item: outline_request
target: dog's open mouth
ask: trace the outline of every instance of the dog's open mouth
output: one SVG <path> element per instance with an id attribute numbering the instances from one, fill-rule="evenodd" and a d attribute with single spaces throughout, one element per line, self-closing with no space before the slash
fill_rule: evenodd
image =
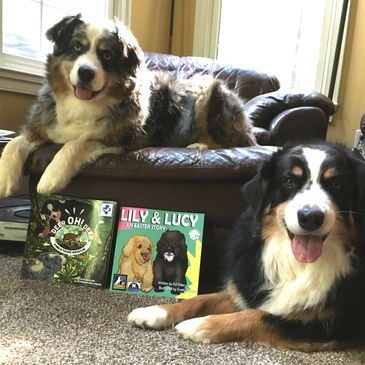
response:
<path id="1" fill-rule="evenodd" d="M 299 262 L 308 263 L 313 263 L 321 256 L 323 247 L 323 243 L 326 237 L 322 237 L 318 235 L 308 234 L 303 235 L 295 234 L 287 230 L 289 236 L 292 242 L 291 247 L 293 253 L 295 257 Z"/>
<path id="2" fill-rule="evenodd" d="M 142 253 L 141 255 L 144 261 L 147 262 L 150 260 L 150 254 L 148 253 Z"/>
<path id="3" fill-rule="evenodd" d="M 168 261 L 169 262 L 173 261 L 175 255 L 171 252 L 170 251 L 166 251 L 165 253 L 164 251 L 164 259 Z"/>
<path id="4" fill-rule="evenodd" d="M 74 93 L 77 98 L 81 100 L 90 100 L 98 94 L 101 90 L 97 91 L 94 91 L 88 88 L 80 86 L 74 86 Z"/>

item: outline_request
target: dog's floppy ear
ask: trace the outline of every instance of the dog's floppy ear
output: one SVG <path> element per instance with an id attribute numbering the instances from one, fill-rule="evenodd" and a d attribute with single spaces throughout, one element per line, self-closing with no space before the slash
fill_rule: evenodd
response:
<path id="1" fill-rule="evenodd" d="M 365 216 L 365 161 L 361 158 L 363 157 L 358 156 L 352 152 L 348 151 L 347 154 L 350 159 L 352 164 L 353 164 L 356 174 L 357 178 L 356 185 L 357 183 L 356 195 L 353 199 L 357 204 L 356 208 L 355 206 L 356 211 L 361 212 L 363 216 L 364 214 Z"/>
<path id="2" fill-rule="evenodd" d="M 129 238 L 125 245 L 123 249 L 123 255 L 126 257 L 128 257 L 132 255 L 135 249 L 135 239 L 133 236 Z"/>
<path id="3" fill-rule="evenodd" d="M 243 186 L 242 191 L 247 201 L 251 206 L 256 217 L 260 216 L 266 206 L 269 205 L 269 188 L 270 176 L 272 175 L 274 162 L 273 157 L 270 160 L 266 161 L 259 167 L 258 171 L 254 177 Z"/>
<path id="4" fill-rule="evenodd" d="M 64 51 L 68 44 L 72 36 L 75 27 L 79 25 L 85 23 L 81 19 L 81 14 L 77 14 L 76 16 L 67 16 L 65 17 L 46 32 L 46 36 L 48 40 L 54 42 L 54 55 L 56 56 L 60 54 Z"/>
<path id="5" fill-rule="evenodd" d="M 141 64 L 144 60 L 144 54 L 137 40 L 130 30 L 122 23 L 115 21 L 115 30 L 122 52 L 122 63 L 123 69 L 132 75 L 135 76 L 136 71 Z"/>

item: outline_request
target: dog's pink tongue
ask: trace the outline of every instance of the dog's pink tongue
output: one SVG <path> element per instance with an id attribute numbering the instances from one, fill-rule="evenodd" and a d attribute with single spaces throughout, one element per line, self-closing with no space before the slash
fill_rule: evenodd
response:
<path id="1" fill-rule="evenodd" d="M 142 256 L 145 262 L 148 262 L 150 257 L 149 256 L 148 254 L 142 254 Z"/>
<path id="2" fill-rule="evenodd" d="M 82 100 L 89 100 L 91 99 L 93 94 L 92 90 L 80 87 L 76 87 L 75 89 L 75 93 L 76 97 L 77 97 Z"/>
<path id="3" fill-rule="evenodd" d="M 311 235 L 295 235 L 292 241 L 292 251 L 297 260 L 304 263 L 312 263 L 316 261 L 320 257 L 322 253 L 323 240 L 319 236 Z"/>

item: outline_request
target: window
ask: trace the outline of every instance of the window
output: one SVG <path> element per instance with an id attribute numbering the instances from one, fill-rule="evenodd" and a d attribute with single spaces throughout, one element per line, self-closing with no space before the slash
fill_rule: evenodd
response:
<path id="1" fill-rule="evenodd" d="M 343 4 L 348 2 L 341 0 L 235 0 L 213 0 L 209 9 L 204 8 L 203 1 L 197 0 L 196 19 L 201 18 L 203 14 L 208 14 L 213 19 L 218 19 L 216 26 L 209 30 L 211 36 L 206 34 L 207 39 L 199 32 L 204 34 L 204 30 L 198 27 L 195 31 L 197 35 L 197 45 L 194 41 L 194 53 L 199 56 L 199 47 L 209 45 L 202 56 L 215 57 L 220 61 L 238 65 L 243 68 L 252 69 L 272 74 L 278 77 L 283 88 L 292 88 L 302 90 L 315 90 L 328 94 L 329 90 L 335 56 L 335 52 L 340 26 Z"/>
<path id="2" fill-rule="evenodd" d="M 0 0 L 0 89 L 33 93 L 38 90 L 44 71 L 44 63 L 46 55 L 52 50 L 52 44 L 46 39 L 45 34 L 47 30 L 64 16 L 79 13 L 88 18 L 105 17 L 117 17 L 129 26 L 130 10 L 130 0 L 14 0 Z"/>
<path id="3" fill-rule="evenodd" d="M 64 16 L 68 14 L 76 14 L 82 11 L 82 14 L 87 17 L 101 15 L 107 18 L 108 14 L 108 0 L 93 0 L 93 6 L 89 6 L 90 0 L 75 0 L 71 1 L 57 0 L 3 0 L 3 31 L 2 35 L 3 53 L 38 60 L 44 60 L 47 53 L 52 50 L 52 46 L 45 36 L 47 30 Z"/>

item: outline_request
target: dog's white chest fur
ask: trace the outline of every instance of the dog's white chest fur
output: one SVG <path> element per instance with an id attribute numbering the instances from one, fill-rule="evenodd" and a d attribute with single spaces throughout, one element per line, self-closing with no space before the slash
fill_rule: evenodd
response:
<path id="1" fill-rule="evenodd" d="M 316 262 L 307 264 L 297 261 L 292 252 L 290 240 L 285 236 L 287 232 L 278 232 L 266 246 L 262 254 L 263 264 L 263 269 L 266 280 L 265 288 L 272 291 L 268 299 L 261 305 L 260 309 L 264 310 L 277 315 L 283 315 L 291 313 L 295 311 L 299 311 L 323 304 L 332 286 L 338 279 L 347 274 L 352 270 L 351 259 L 352 251 L 346 252 L 341 242 L 330 234 L 327 241 L 324 242 L 323 253 Z M 330 241 L 330 245 L 326 244 Z"/>
<path id="2" fill-rule="evenodd" d="M 91 139 L 95 137 L 102 137 L 102 127 L 104 110 L 103 106 L 97 103 L 91 103 L 76 99 L 73 95 L 57 100 L 56 108 L 57 118 L 57 123 L 52 127 L 47 130 L 48 138 L 54 142 L 63 144 L 71 140 L 79 139 L 80 138 Z"/>

